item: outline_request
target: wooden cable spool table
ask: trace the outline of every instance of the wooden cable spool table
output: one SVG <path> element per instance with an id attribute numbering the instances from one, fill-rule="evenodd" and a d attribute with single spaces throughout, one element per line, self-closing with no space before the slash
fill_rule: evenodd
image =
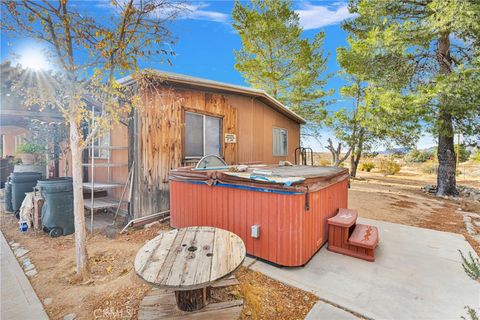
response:
<path id="1" fill-rule="evenodd" d="M 174 290 L 177 306 L 182 311 L 193 311 L 201 309 L 206 306 L 210 293 L 209 286 L 215 282 L 230 275 L 240 266 L 244 259 L 246 254 L 245 246 L 240 237 L 228 231 L 212 227 L 189 227 L 163 233 L 146 243 L 138 252 L 135 259 L 135 271 L 144 280 L 158 288 Z"/>

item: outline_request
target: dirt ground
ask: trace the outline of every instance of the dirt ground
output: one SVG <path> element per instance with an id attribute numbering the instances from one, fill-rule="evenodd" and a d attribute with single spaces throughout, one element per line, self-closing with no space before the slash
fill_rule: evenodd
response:
<path id="1" fill-rule="evenodd" d="M 349 207 L 357 209 L 361 217 L 426 228 L 442 231 L 457 233 L 464 235 L 476 252 L 480 255 L 480 245 L 467 233 L 462 215 L 456 211 L 461 210 L 480 213 L 480 202 L 460 198 L 454 199 L 447 199 L 423 192 L 420 187 L 429 184 L 435 184 L 435 177 L 431 175 L 421 175 L 408 172 L 401 172 L 393 176 L 386 177 L 379 173 L 359 172 L 358 179 L 352 180 L 349 192 Z M 480 180 L 476 179 L 458 181 L 461 185 L 479 188 Z"/>
<path id="2" fill-rule="evenodd" d="M 154 237 L 163 229 L 168 229 L 167 225 L 157 224 L 145 229 L 132 230 L 112 240 L 98 233 L 94 234 L 88 241 L 89 258 L 92 274 L 91 278 L 81 283 L 75 280 L 74 242 L 72 236 L 50 238 L 44 234 L 35 235 L 32 231 L 22 235 L 17 228 L 17 221 L 12 215 L 3 213 L 0 216 L 0 227 L 8 241 L 15 241 L 30 251 L 27 255 L 40 273 L 30 280 L 41 301 L 50 298 L 52 302 L 44 306 L 51 319 L 61 319 L 69 313 L 75 313 L 78 319 L 135 319 L 139 304 L 149 286 L 137 277 L 133 269 L 133 260 L 138 249 L 148 240 Z M 426 184 L 434 184 L 434 177 L 417 175 L 407 172 L 385 177 L 378 173 L 359 172 L 359 179 L 352 180 L 349 192 L 349 208 L 357 208 L 362 217 L 463 234 L 467 237 L 473 248 L 480 254 L 480 245 L 467 234 L 461 215 L 455 211 L 459 208 L 472 212 L 480 212 L 480 203 L 440 198 L 424 193 L 419 189 Z M 256 272 L 241 267 L 236 273 L 241 285 L 226 288 L 215 295 L 230 299 L 242 297 L 246 301 L 241 319 L 303 319 L 318 299 L 311 294 L 285 285 Z M 460 181 L 461 184 L 479 187 L 480 180 Z"/>
<path id="3" fill-rule="evenodd" d="M 100 233 L 96 233 L 88 239 L 88 247 L 91 278 L 79 283 L 75 276 L 74 245 L 73 235 L 53 239 L 42 233 L 36 235 L 33 231 L 23 234 L 18 231 L 18 222 L 12 214 L 0 213 L 1 230 L 9 242 L 13 241 L 30 251 L 27 255 L 38 271 L 36 276 L 29 279 L 51 319 L 62 319 L 66 314 L 75 313 L 78 319 L 136 319 L 139 305 L 143 297 L 150 287 L 137 276 L 133 268 L 135 254 L 144 243 L 157 235 L 162 230 L 169 229 L 167 225 L 156 224 L 146 229 L 132 230 L 113 239 L 109 239 Z M 240 285 L 215 290 L 212 297 L 222 300 L 243 298 L 246 302 L 240 319 L 303 319 L 319 298 L 311 294 L 295 288 L 290 287 L 251 270 L 241 268 L 235 273 Z M 52 301 L 45 305 L 45 299 Z"/>

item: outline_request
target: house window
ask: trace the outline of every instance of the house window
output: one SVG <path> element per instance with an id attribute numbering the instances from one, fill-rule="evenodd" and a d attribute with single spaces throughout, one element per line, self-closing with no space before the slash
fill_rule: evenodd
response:
<path id="1" fill-rule="evenodd" d="M 102 135 L 95 137 L 92 141 L 92 147 L 90 150 L 90 157 L 92 157 L 102 159 L 107 159 L 108 157 L 109 150 L 110 144 L 110 133 L 106 133 Z"/>
<path id="2" fill-rule="evenodd" d="M 214 117 L 196 113 L 186 112 L 185 115 L 185 158 L 198 158 L 210 154 L 221 156 L 221 142 L 222 118 Z"/>
<path id="3" fill-rule="evenodd" d="M 16 153 L 20 145 L 21 145 L 25 142 L 25 138 L 26 134 L 22 134 L 20 135 L 16 135 L 14 138 L 14 147 L 15 153 Z"/>
<path id="4" fill-rule="evenodd" d="M 287 145 L 288 147 L 287 138 L 287 129 L 279 128 L 273 128 L 273 156 L 287 156 Z"/>

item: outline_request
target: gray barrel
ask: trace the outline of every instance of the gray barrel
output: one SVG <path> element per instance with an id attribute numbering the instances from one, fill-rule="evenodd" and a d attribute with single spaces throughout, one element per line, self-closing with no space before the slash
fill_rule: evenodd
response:
<path id="1" fill-rule="evenodd" d="M 5 183 L 5 210 L 8 212 L 12 212 L 14 211 L 12 205 L 12 190 L 11 179 L 12 178 L 8 177 Z"/>
<path id="2" fill-rule="evenodd" d="M 67 177 L 66 177 L 47 180 L 39 180 L 37 186 L 44 200 L 44 204 L 42 208 L 42 213 L 41 218 L 44 231 L 48 232 L 53 237 L 57 237 L 61 235 L 73 234 L 74 230 L 73 199 L 73 187 L 72 178 Z"/>
<path id="3" fill-rule="evenodd" d="M 11 180 L 12 194 L 12 207 L 13 211 L 17 212 L 20 208 L 23 201 L 25 197 L 25 192 L 32 192 L 38 180 L 42 177 L 41 173 L 33 172 L 13 172 L 10 176 Z"/>

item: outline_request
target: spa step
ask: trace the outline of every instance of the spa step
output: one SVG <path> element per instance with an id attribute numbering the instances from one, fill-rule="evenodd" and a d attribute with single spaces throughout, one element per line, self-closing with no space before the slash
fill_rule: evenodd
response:
<path id="1" fill-rule="evenodd" d="M 353 226 L 356 222 L 358 216 L 358 212 L 354 209 L 340 208 L 337 214 L 333 217 L 328 219 L 328 223 L 329 225 L 333 225 L 341 227 L 348 227 L 346 228 Z"/>
<path id="2" fill-rule="evenodd" d="M 348 243 L 351 245 L 360 247 L 368 249 L 375 249 L 378 243 L 378 229 L 374 226 L 367 225 L 363 224 L 356 224 L 353 232 L 348 239 Z"/>

